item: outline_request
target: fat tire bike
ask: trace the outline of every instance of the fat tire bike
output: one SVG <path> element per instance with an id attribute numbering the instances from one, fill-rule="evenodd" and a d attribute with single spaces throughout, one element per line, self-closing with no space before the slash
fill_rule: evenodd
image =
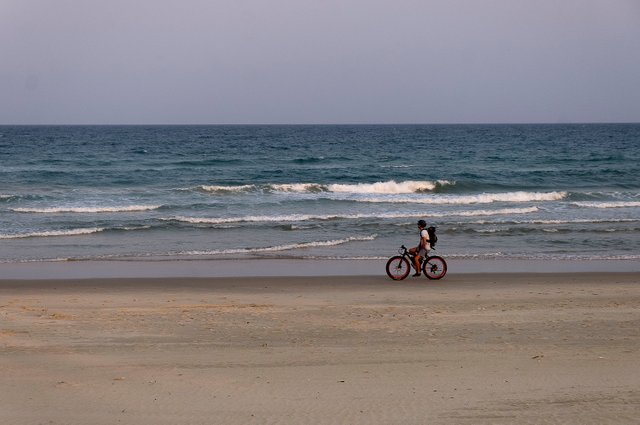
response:
<path id="1" fill-rule="evenodd" d="M 409 253 L 409 251 L 403 244 L 398 251 L 399 255 L 393 256 L 386 262 L 386 272 L 389 277 L 394 280 L 403 280 L 409 275 L 412 269 L 413 260 L 415 256 Z M 421 270 L 428 279 L 437 280 L 442 278 L 446 275 L 447 269 L 446 261 L 441 256 L 428 256 L 421 261 Z"/>

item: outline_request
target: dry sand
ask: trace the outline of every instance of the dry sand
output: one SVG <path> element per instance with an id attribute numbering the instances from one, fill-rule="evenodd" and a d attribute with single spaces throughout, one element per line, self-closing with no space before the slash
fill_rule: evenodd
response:
<path id="1" fill-rule="evenodd" d="M 436 283 L 422 278 L 396 283 L 382 277 L 227 278 L 101 279 L 70 281 L 0 281 L 0 424 L 154 424 L 639 424 L 640 416 L 640 274 L 521 274 L 451 275 Z"/>

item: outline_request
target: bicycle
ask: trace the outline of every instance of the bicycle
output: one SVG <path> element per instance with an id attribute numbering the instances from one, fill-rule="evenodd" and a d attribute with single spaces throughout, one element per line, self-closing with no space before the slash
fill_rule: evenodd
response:
<path id="1" fill-rule="evenodd" d="M 406 278 L 412 269 L 413 260 L 415 256 L 409 253 L 409 251 L 403 244 L 398 251 L 399 255 L 393 256 L 387 261 L 386 268 L 387 275 L 394 280 L 402 280 Z M 432 280 L 437 280 L 442 278 L 446 275 L 447 269 L 446 261 L 441 256 L 428 256 L 422 260 L 421 269 L 426 277 Z"/>

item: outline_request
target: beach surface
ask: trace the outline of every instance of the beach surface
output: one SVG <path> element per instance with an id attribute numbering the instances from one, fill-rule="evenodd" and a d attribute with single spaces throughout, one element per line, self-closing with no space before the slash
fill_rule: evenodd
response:
<path id="1" fill-rule="evenodd" d="M 419 278 L 396 282 L 382 276 L 222 277 L 109 278 L 0 281 L 0 424 L 28 424 L 368 424 L 640 424 L 640 273 L 513 273 L 451 274 L 439 282 Z"/>

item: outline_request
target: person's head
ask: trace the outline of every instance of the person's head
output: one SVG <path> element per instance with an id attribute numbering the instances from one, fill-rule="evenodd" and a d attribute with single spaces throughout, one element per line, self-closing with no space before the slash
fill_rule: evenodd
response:
<path id="1" fill-rule="evenodd" d="M 421 220 L 418 221 L 417 224 L 420 229 L 422 229 L 426 228 L 427 224 L 426 221 L 421 219 Z"/>

